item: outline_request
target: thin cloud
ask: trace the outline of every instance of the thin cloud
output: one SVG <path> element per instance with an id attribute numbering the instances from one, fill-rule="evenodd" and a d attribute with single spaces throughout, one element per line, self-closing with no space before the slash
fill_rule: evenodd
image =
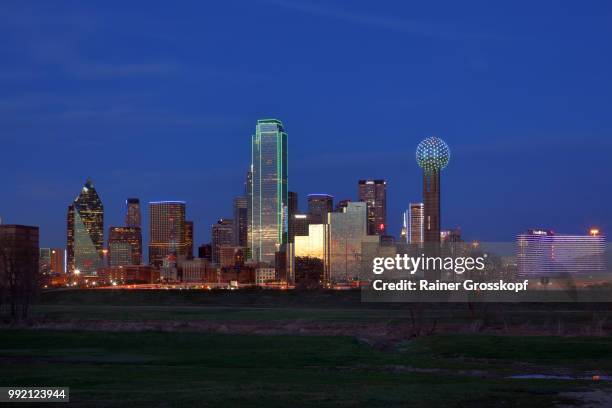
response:
<path id="1" fill-rule="evenodd" d="M 418 20 L 401 19 L 385 16 L 378 16 L 349 10 L 334 8 L 327 5 L 284 0 L 264 0 L 266 3 L 284 8 L 290 10 L 303 13 L 322 16 L 355 24 L 358 24 L 370 27 L 414 34 L 425 37 L 447 40 L 468 39 L 494 39 L 498 38 L 487 34 L 477 33 L 470 33 L 455 29 L 449 26 L 432 22 L 426 22 Z"/>
<path id="2" fill-rule="evenodd" d="M 93 60 L 84 56 L 81 50 L 86 49 L 85 40 L 96 34 L 104 35 L 117 30 L 115 26 L 108 24 L 109 19 L 104 19 L 100 16 L 88 13 L 69 11 L 41 10 L 37 8 L 17 7 L 5 8 L 0 15 L 0 32 L 12 39 L 20 42 L 21 46 L 18 51 L 21 57 L 36 66 L 27 70 L 5 67 L 0 72 L 0 79 L 31 79 L 57 72 L 80 79 L 89 80 L 147 76 L 165 76 L 175 74 L 182 69 L 181 64 L 170 60 L 132 61 L 128 60 L 104 61 Z"/>

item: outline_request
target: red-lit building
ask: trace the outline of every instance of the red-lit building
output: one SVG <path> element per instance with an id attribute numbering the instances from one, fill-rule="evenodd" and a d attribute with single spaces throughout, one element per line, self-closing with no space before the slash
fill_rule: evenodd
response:
<path id="1" fill-rule="evenodd" d="M 386 193 L 386 180 L 359 180 L 358 189 L 358 193 L 359 201 L 367 203 L 367 231 L 368 235 L 386 235 L 387 222 Z"/>
<path id="2" fill-rule="evenodd" d="M 159 279 L 159 272 L 155 270 L 150 266 L 136 265 L 128 265 L 126 266 L 122 266 L 98 268 L 97 273 L 99 284 L 110 284 L 114 282 L 118 284 L 133 283 L 141 283 L 145 284 L 156 283 Z"/>

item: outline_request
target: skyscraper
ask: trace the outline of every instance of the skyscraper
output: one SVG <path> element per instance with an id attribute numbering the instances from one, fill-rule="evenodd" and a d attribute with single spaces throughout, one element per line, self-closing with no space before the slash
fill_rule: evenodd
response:
<path id="1" fill-rule="evenodd" d="M 295 235 L 295 215 L 298 214 L 299 210 L 298 197 L 298 193 L 290 191 L 288 193 L 288 238 L 287 242 L 293 243 L 294 241 L 293 239 Z"/>
<path id="2" fill-rule="evenodd" d="M 328 222 L 328 218 L 327 215 L 333 211 L 333 203 L 334 197 L 328 194 L 308 194 L 308 211 L 310 224 L 324 224 Z"/>
<path id="3" fill-rule="evenodd" d="M 334 212 L 329 215 L 329 278 L 332 284 L 342 283 L 347 284 L 358 280 L 361 266 L 362 243 L 367 242 L 378 243 L 379 236 L 367 236 L 367 204 L 363 202 L 349 202 L 345 208 L 340 212 Z"/>
<path id="4" fill-rule="evenodd" d="M 329 283 L 329 224 L 310 224 L 308 235 L 302 236 L 295 236 L 294 253 L 296 260 L 296 268 L 300 269 L 298 266 L 300 259 L 308 258 L 308 259 L 320 261 L 321 265 L 321 274 L 320 279 L 325 283 Z"/>
<path id="5" fill-rule="evenodd" d="M 190 260 L 193 259 L 194 246 L 193 241 L 194 243 L 194 225 L 193 221 L 185 221 L 185 243 L 186 259 Z"/>
<path id="6" fill-rule="evenodd" d="M 42 275 L 47 275 L 51 273 L 51 249 L 49 248 L 40 248 L 39 253 L 39 273 Z"/>
<path id="7" fill-rule="evenodd" d="M 159 202 L 149 202 L 149 228 L 150 232 L 149 247 L 149 264 L 157 268 L 163 267 L 164 260 L 171 258 L 175 261 L 186 256 L 185 233 L 185 223 L 186 203 L 182 201 L 159 201 Z"/>
<path id="8" fill-rule="evenodd" d="M 407 230 L 407 242 L 411 244 L 415 244 L 419 245 L 424 242 L 424 203 L 410 203 L 409 206 L 407 221 L 408 221 Z"/>
<path id="9" fill-rule="evenodd" d="M 448 164 L 450 157 L 450 151 L 447 144 L 441 139 L 435 137 L 431 137 L 424 140 L 417 146 L 416 155 L 417 163 L 423 170 L 423 193 L 424 215 L 424 243 L 440 243 L 440 232 L 441 228 L 440 213 L 440 178 L 441 172 Z"/>
<path id="10" fill-rule="evenodd" d="M 51 248 L 50 265 L 50 271 L 53 273 L 65 273 L 65 250 L 62 248 Z"/>
<path id="11" fill-rule="evenodd" d="M 220 253 L 221 247 L 234 247 L 234 220 L 230 219 L 219 219 L 215 225 L 213 223 L 211 237 L 212 235 L 212 262 L 216 264 L 220 264 Z"/>
<path id="12" fill-rule="evenodd" d="M 288 207 L 289 215 L 295 214 L 299 212 L 298 208 L 299 208 L 298 194 L 297 192 L 289 191 L 288 194 Z"/>
<path id="13" fill-rule="evenodd" d="M 253 164 L 251 164 L 247 173 L 245 183 L 245 195 L 247 199 L 247 242 L 246 259 L 252 259 L 252 255 L 251 253 L 253 245 L 252 246 L 253 238 L 253 232 L 252 230 L 253 226 L 252 213 L 253 209 L 252 205 L 253 199 Z"/>
<path id="14" fill-rule="evenodd" d="M 560 277 L 567 274 L 578 275 L 599 274 L 607 271 L 605 255 L 606 244 L 605 237 L 597 230 L 591 230 L 588 235 L 573 235 L 557 234 L 551 230 L 533 229 L 517 236 L 517 263 L 519 276 L 526 278 L 551 278 Z"/>
<path id="15" fill-rule="evenodd" d="M 358 201 L 365 202 L 367 205 L 368 235 L 385 235 L 387 227 L 386 191 L 386 180 L 359 180 L 358 187 Z"/>
<path id="16" fill-rule="evenodd" d="M 142 235 L 140 227 L 110 227 L 108 240 L 109 258 L 109 266 L 140 265 L 142 262 Z"/>
<path id="17" fill-rule="evenodd" d="M 287 220 L 288 215 L 287 136 L 281 122 L 275 119 L 264 119 L 257 122 L 256 131 L 252 138 L 251 227 L 251 258 L 257 262 L 274 263 L 276 253 L 287 240 L 288 225 Z"/>
<path id="18" fill-rule="evenodd" d="M 234 245 L 240 247 L 246 248 L 248 244 L 248 200 L 246 196 L 235 197 L 233 204 L 234 210 L 234 234 Z"/>
<path id="19" fill-rule="evenodd" d="M 95 275 L 97 269 L 101 264 L 103 256 L 104 232 L 104 209 L 100 198 L 94 186 L 92 181 L 88 178 L 80 193 L 68 207 L 67 226 L 67 245 L 68 271 L 71 273 L 78 269 L 83 275 Z"/>
<path id="20" fill-rule="evenodd" d="M 125 225 L 128 227 L 136 227 L 141 228 L 141 215 L 140 202 L 138 198 L 128 198 L 126 201 L 126 210 Z"/>
<path id="21" fill-rule="evenodd" d="M 0 229 L 0 270 L 4 283 L 10 283 L 10 287 L 2 288 L 8 290 L 2 295 L 8 295 L 7 299 L 13 299 L 8 309 L 13 317 L 26 318 L 30 301 L 39 283 L 39 228 L 34 226 L 12 225 L 1 224 Z"/>

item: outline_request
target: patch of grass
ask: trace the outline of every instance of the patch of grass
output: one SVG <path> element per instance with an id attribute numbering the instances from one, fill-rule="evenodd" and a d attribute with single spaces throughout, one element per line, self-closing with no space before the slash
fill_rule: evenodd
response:
<path id="1" fill-rule="evenodd" d="M 379 407 L 402 406 L 428 407 L 441 406 L 551 406 L 561 392 L 596 386 L 592 383 L 578 382 L 508 380 L 498 376 L 484 377 L 455 375 L 450 372 L 408 372 L 388 368 L 414 366 L 434 368 L 454 364 L 457 354 L 451 351 L 469 347 L 482 350 L 462 353 L 473 358 L 514 358 L 528 362 L 538 361 L 537 354 L 528 349 L 533 343 L 524 343 L 518 338 L 502 338 L 498 354 L 494 352 L 495 337 L 474 336 L 447 336 L 418 339 L 402 351 L 381 352 L 348 337 L 259 336 L 150 332 L 130 333 L 0 330 L 0 386 L 51 385 L 71 386 L 71 404 L 77 406 L 121 407 L 158 406 L 239 406 L 243 407 L 280 406 L 366 406 Z M 569 352 L 577 344 L 560 339 L 554 353 Z M 548 343 L 555 344 L 558 339 L 549 338 Z M 611 342 L 600 339 L 600 346 Z"/>
<path id="2" fill-rule="evenodd" d="M 566 337 L 544 336 L 492 336 L 482 335 L 478 336 L 458 335 L 452 336 L 435 336 L 421 339 L 419 344 L 427 350 L 440 357 L 452 358 L 492 359 L 510 362 L 517 361 L 523 361 L 535 364 L 548 364 L 572 366 L 582 365 L 600 369 L 612 369 L 612 337 Z"/>

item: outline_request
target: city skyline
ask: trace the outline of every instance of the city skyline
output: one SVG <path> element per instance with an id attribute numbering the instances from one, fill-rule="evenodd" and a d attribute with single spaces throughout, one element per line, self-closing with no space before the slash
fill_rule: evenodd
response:
<path id="1" fill-rule="evenodd" d="M 41 7 L 39 11 L 16 4 L 2 4 L 3 32 L 13 40 L 1 45 L 8 61 L 0 73 L 0 137 L 5 155 L 0 167 L 11 176 L 0 187 L 0 215 L 4 223 L 39 225 L 42 247 L 65 247 L 65 207 L 88 175 L 94 180 L 105 205 L 105 226 L 123 225 L 124 199 L 137 196 L 143 203 L 159 200 L 185 200 L 196 229 L 194 247 L 210 240 L 210 227 L 217 219 L 232 217 L 231 199 L 243 193 L 244 175 L 249 166 L 251 125 L 258 118 L 277 117 L 289 128 L 289 190 L 299 193 L 301 213 L 306 211 L 305 197 L 312 193 L 328 193 L 338 200 L 356 199 L 354 185 L 358 179 L 385 179 L 388 183 L 388 220 L 391 235 L 399 236 L 401 215 L 409 203 L 420 201 L 421 172 L 413 163 L 414 146 L 425 137 L 438 136 L 453 148 L 453 162 L 444 176 L 443 228 L 461 227 L 467 240 L 512 241 L 517 233 L 537 226 L 575 234 L 596 225 L 606 232 L 612 229 L 607 203 L 612 199 L 608 159 L 612 124 L 609 118 L 612 62 L 607 49 L 609 5 L 571 6 L 550 9 L 542 5 L 531 5 L 511 17 L 522 28 L 520 35 L 505 25 L 490 24 L 509 11 L 488 4 L 436 7 L 428 5 L 371 8 L 367 3 L 333 4 L 318 9 L 294 7 L 292 2 L 244 2 L 242 15 L 236 16 L 232 5 L 217 4 L 203 12 L 199 4 L 170 11 L 154 4 L 144 15 L 132 6 L 122 7 L 119 19 L 110 26 L 105 16 L 117 10 L 105 5 Z M 282 64 L 274 66 L 258 63 L 262 45 L 283 52 Z M 284 34 L 265 26 L 254 29 L 258 16 L 274 16 Z M 319 28 L 308 37 L 299 36 L 305 23 Z M 372 15 L 376 18 L 339 18 L 335 8 L 350 16 Z M 246 31 L 249 38 L 218 34 Z M 283 89 L 283 98 L 261 89 Z M 152 29 L 154 21 L 166 21 L 161 31 Z M 161 166 L 153 165 L 168 154 L 169 146 L 174 149 Z M 218 23 L 231 15 L 232 28 Z M 34 34 L 37 49 L 23 38 Z M 446 13 L 452 13 L 456 27 L 449 26 Z"/>
<path id="2" fill-rule="evenodd" d="M 403 213 L 395 217 L 394 214 L 388 215 L 390 222 L 388 222 L 391 228 L 390 234 L 395 237 L 398 241 L 401 241 L 401 230 L 403 226 L 402 223 L 404 214 Z M 211 228 L 216 224 L 215 220 L 211 225 L 207 225 L 198 227 L 196 222 L 196 228 L 203 232 L 208 231 L 208 234 L 203 234 L 199 237 L 205 236 L 206 238 L 202 239 L 194 237 L 194 241 L 193 246 L 196 247 L 203 244 L 210 243 L 212 240 Z M 316 196 L 327 196 L 328 194 L 324 193 L 315 193 L 307 194 L 301 193 L 299 201 L 299 209 L 301 213 L 307 213 L 309 205 L 309 197 Z M 525 229 L 513 231 L 512 235 L 508 241 L 509 243 L 518 234 L 534 228 L 554 228 L 554 226 L 546 225 L 540 223 L 532 225 L 528 225 Z M 562 231 L 566 233 L 581 233 L 593 227 L 601 228 L 602 223 L 594 223 L 585 226 L 581 229 L 569 231 Z M 224 214 L 232 215 L 234 210 L 233 206 L 235 205 L 234 199 L 243 197 L 239 195 L 231 198 L 226 210 L 224 210 Z M 106 232 L 109 227 L 113 223 L 104 223 L 104 236 L 103 247 L 107 250 L 109 236 Z M 126 213 L 126 209 L 130 200 L 139 200 L 139 198 L 123 198 L 124 205 L 123 208 L 123 221 L 127 222 Z M 172 202 L 178 201 L 184 203 L 187 212 L 190 207 L 188 202 L 184 200 L 154 200 L 152 201 L 148 201 L 148 204 L 167 201 Z M 350 201 L 359 202 L 359 192 L 353 197 L 344 198 Z M 443 224 L 443 228 L 461 228 L 461 224 L 455 225 Z M 242 184 L 238 183 L 237 190 L 243 189 L 244 194 L 245 183 L 242 179 Z M 87 177 L 85 183 L 86 187 L 90 183 L 92 183 L 92 177 Z M 29 225 L 26 223 L 10 223 L 5 221 L 4 223 L 6 224 Z M 470 239 L 477 239 L 482 240 L 481 238 L 471 234 Z M 417 201 L 423 199 L 417 193 L 416 198 Z M 53 247 L 53 245 L 41 245 L 41 247 Z M 147 230 L 149 227 L 148 222 L 138 221 L 144 224 L 147 223 Z M 143 218 L 146 220 L 148 214 L 143 214 Z M 386 179 L 381 179 L 380 181 L 386 183 Z M 364 180 L 356 180 L 361 184 Z M 333 201 L 333 194 L 329 194 L 329 195 Z M 193 228 L 194 221 L 189 221 L 192 225 Z M 422 190 L 422 185 L 417 187 Z M 105 200 L 101 197 L 103 204 Z M 292 189 L 289 184 L 289 189 Z M 606 231 L 603 228 L 604 234 Z M 64 232 L 64 239 L 65 237 L 65 230 Z M 61 245 L 57 247 L 61 248 Z"/>

